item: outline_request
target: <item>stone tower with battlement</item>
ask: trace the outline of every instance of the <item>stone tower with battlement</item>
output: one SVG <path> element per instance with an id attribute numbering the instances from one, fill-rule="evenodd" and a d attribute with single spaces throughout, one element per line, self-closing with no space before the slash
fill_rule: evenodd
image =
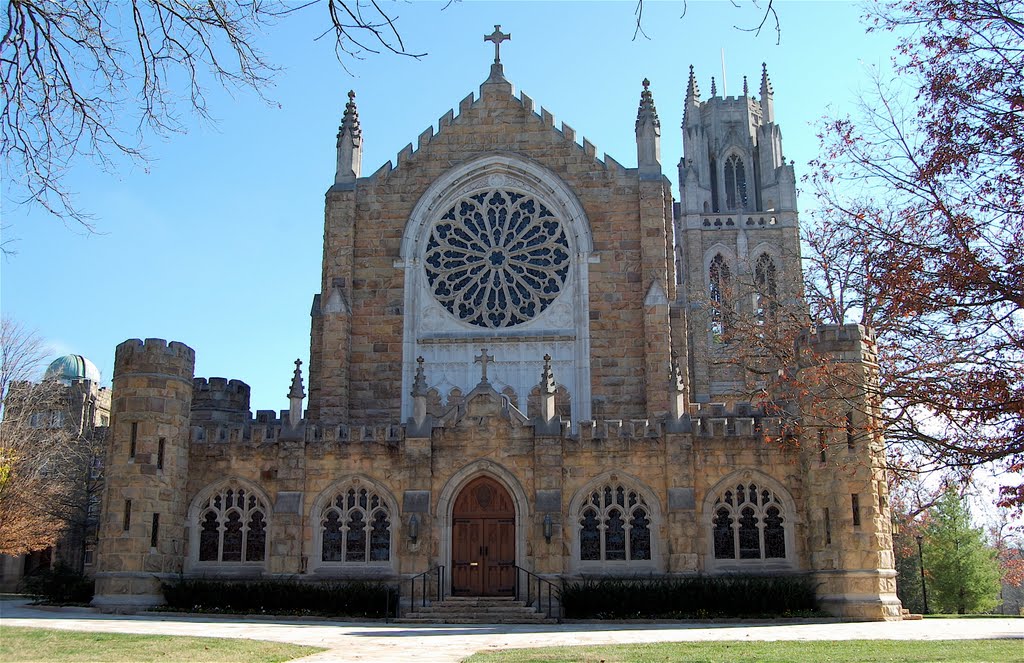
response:
<path id="1" fill-rule="evenodd" d="M 685 98 L 682 128 L 684 154 L 679 166 L 680 201 L 677 205 L 675 253 L 677 268 L 679 306 L 689 311 L 688 344 L 690 377 L 695 401 L 733 400 L 750 391 L 746 376 L 723 359 L 734 352 L 729 343 L 738 321 L 762 314 L 773 305 L 800 306 L 801 270 L 794 167 L 783 160 L 781 131 L 775 121 L 774 92 L 765 66 L 762 73 L 759 98 L 749 93 L 745 76 L 742 96 L 719 97 L 712 78 L 710 99 L 703 100 L 691 66 Z"/>
<path id="2" fill-rule="evenodd" d="M 832 613 L 851 618 L 900 618 L 900 603 L 896 595 L 896 576 L 892 545 L 892 524 L 888 498 L 884 444 L 879 430 L 872 424 L 877 419 L 878 379 L 877 350 L 873 333 L 862 325 L 822 325 L 807 332 L 798 340 L 798 382 L 811 385 L 801 401 L 802 464 L 806 473 L 808 518 L 814 525 L 809 533 L 810 568 L 819 586 L 821 605 Z M 801 373 L 814 375 L 801 380 Z"/>
<path id="3" fill-rule="evenodd" d="M 182 488 L 187 482 L 189 462 L 189 430 L 193 393 L 194 351 L 184 344 L 156 339 L 131 339 L 116 348 L 113 383 L 111 432 L 105 466 L 105 484 L 97 559 L 95 605 L 108 609 L 134 609 L 163 602 L 159 584 L 181 572 L 186 546 L 184 522 L 189 498 Z"/>
<path id="4" fill-rule="evenodd" d="M 377 170 L 363 169 L 363 136 L 355 94 L 349 92 L 335 140 L 336 170 L 326 174 L 322 277 L 312 303 L 308 381 L 302 380 L 301 361 L 282 365 L 282 409 L 251 412 L 247 384 L 223 378 L 192 378 L 192 351 L 176 343 L 130 341 L 119 347 L 114 385 L 115 430 L 110 451 L 97 605 L 117 609 L 160 602 L 159 579 L 180 572 L 185 577 L 296 579 L 311 583 L 371 579 L 397 585 L 428 571 L 443 594 L 508 596 L 527 572 L 555 582 L 597 577 L 670 577 L 740 573 L 812 577 L 828 610 L 855 619 L 896 619 L 880 443 L 872 433 L 870 386 L 875 378 L 869 332 L 853 328 L 824 328 L 801 342 L 855 377 L 860 390 L 821 393 L 807 403 L 754 401 L 749 376 L 723 361 L 745 345 L 735 330 L 740 317 L 755 319 L 754 333 L 772 328 L 774 306 L 802 307 L 794 168 L 784 163 L 771 86 L 765 71 L 759 96 L 702 99 L 691 74 L 685 103 L 679 204 L 674 202 L 661 157 L 661 121 L 651 81 L 638 84 L 636 115 L 614 119 L 618 130 L 635 138 L 636 165 L 623 165 L 511 84 L 500 58 L 501 44 L 511 38 L 497 27 L 485 40 L 494 43 L 494 58 L 481 85 Z M 825 456 L 794 435 L 816 437 L 824 430 Z M 803 364 L 782 374 L 811 378 Z M 163 465 L 152 455 L 163 439 Z"/>

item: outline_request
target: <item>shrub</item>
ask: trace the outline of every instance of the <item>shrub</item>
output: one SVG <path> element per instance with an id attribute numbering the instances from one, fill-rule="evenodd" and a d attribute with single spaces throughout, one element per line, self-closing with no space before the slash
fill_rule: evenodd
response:
<path id="1" fill-rule="evenodd" d="M 688 618 L 759 617 L 813 614 L 817 609 L 814 587 L 809 578 L 802 576 L 771 577 L 767 576 L 731 575 L 710 577 L 593 579 L 565 584 L 562 590 L 562 604 L 567 618 Z"/>
<path id="2" fill-rule="evenodd" d="M 94 580 L 66 565 L 58 563 L 54 568 L 38 571 L 22 579 L 22 587 L 26 593 L 37 596 L 43 603 L 56 604 L 86 604 L 90 602 L 94 593 Z"/>
<path id="3" fill-rule="evenodd" d="M 244 581 L 183 580 L 173 583 L 164 583 L 162 589 L 168 607 L 185 611 L 208 612 L 224 612 L 242 614 L 303 614 L 331 616 L 368 617 L 387 617 L 388 605 L 394 613 L 397 594 L 394 588 L 384 583 L 359 581 L 314 583 L 289 580 Z"/>

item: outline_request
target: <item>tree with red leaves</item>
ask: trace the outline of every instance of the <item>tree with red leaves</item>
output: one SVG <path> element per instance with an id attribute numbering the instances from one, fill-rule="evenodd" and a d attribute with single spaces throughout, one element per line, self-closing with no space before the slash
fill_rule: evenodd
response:
<path id="1" fill-rule="evenodd" d="M 881 3 L 870 9 L 871 30 L 892 31 L 904 35 L 896 63 L 899 79 L 889 84 L 877 79 L 871 98 L 864 98 L 858 118 L 829 119 L 821 135 L 823 150 L 811 178 L 823 208 L 807 240 L 810 252 L 808 296 L 814 318 L 826 322 L 860 322 L 876 329 L 880 364 L 879 404 L 883 431 L 906 470 L 953 470 L 966 480 L 979 465 L 1010 472 L 1024 472 L 1024 92 L 1024 0 L 918 0 Z M 1024 484 L 1017 478 L 1002 482 L 1001 504 L 1024 507 Z"/>

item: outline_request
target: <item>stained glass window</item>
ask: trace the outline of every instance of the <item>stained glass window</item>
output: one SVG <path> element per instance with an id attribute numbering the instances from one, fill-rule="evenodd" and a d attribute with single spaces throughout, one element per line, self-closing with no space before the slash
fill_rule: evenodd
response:
<path id="1" fill-rule="evenodd" d="M 263 500 L 230 481 L 205 500 L 201 508 L 198 525 L 199 533 L 199 562 L 248 563 L 265 561 L 266 552 L 267 507 Z"/>
<path id="2" fill-rule="evenodd" d="M 723 491 L 716 500 L 713 513 L 711 534 L 715 559 L 726 560 L 730 559 L 741 560 L 786 559 L 784 520 L 784 506 L 778 495 L 773 491 L 755 483 L 737 485 L 734 489 Z"/>
<path id="3" fill-rule="evenodd" d="M 386 500 L 372 488 L 353 485 L 342 489 L 330 499 L 321 514 L 321 561 L 352 563 L 381 562 L 390 560 L 391 536 L 391 513 Z"/>
<path id="4" fill-rule="evenodd" d="M 607 484 L 591 492 L 579 515 L 580 561 L 634 561 L 651 559 L 650 511 L 642 495 L 637 491 L 621 484 Z"/>
<path id="5" fill-rule="evenodd" d="M 511 327 L 531 320 L 545 310 L 562 291 L 569 274 L 570 255 L 567 237 L 560 221 L 550 209 L 531 196 L 507 190 L 492 190 L 465 197 L 453 206 L 434 225 L 425 251 L 424 262 L 429 288 L 437 301 L 460 320 L 479 327 L 492 328 Z"/>
<path id="6" fill-rule="evenodd" d="M 747 208 L 747 188 L 744 165 L 742 159 L 736 155 L 732 155 L 725 160 L 724 169 L 727 209 L 732 210 Z"/>

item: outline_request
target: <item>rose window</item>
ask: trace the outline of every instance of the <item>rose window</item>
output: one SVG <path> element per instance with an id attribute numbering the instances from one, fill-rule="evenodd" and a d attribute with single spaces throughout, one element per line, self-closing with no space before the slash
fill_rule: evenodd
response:
<path id="1" fill-rule="evenodd" d="M 427 247 L 424 261 L 429 286 L 434 297 L 451 313 L 464 322 L 486 328 L 510 327 L 531 320 L 545 310 L 561 292 L 568 276 L 570 256 L 566 234 L 557 217 L 544 205 L 531 196 L 510 191 L 493 190 L 466 197 L 457 202 L 434 226 Z"/>

